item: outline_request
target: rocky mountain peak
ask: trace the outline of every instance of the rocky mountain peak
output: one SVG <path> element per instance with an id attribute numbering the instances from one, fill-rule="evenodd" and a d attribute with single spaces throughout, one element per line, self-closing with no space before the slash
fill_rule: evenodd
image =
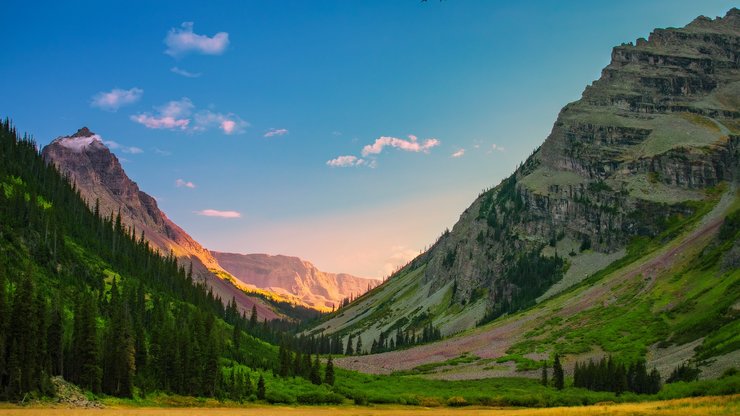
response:
<path id="1" fill-rule="evenodd" d="M 77 137 L 89 137 L 95 135 L 88 127 L 83 127 L 79 129 L 78 128 L 77 132 L 70 136 L 68 136 L 74 138 Z"/>
<path id="2" fill-rule="evenodd" d="M 186 268 L 192 265 L 195 277 L 206 282 L 221 299 L 229 300 L 235 298 L 241 310 L 249 313 L 255 304 L 260 317 L 270 319 L 278 317 L 274 310 L 260 299 L 250 297 L 230 282 L 220 277 L 231 278 L 229 274 L 221 268 L 213 256 L 181 228 L 173 222 L 160 210 L 156 201 L 153 197 L 140 190 L 138 185 L 128 177 L 118 159 L 103 142 L 103 138 L 86 127 L 82 127 L 73 135 L 59 137 L 43 148 L 42 156 L 47 163 L 52 163 L 75 184 L 81 195 L 91 208 L 97 205 L 102 216 L 109 216 L 120 212 L 124 225 L 136 230 L 137 236 L 142 232 L 152 247 L 167 255 L 172 252 Z"/>

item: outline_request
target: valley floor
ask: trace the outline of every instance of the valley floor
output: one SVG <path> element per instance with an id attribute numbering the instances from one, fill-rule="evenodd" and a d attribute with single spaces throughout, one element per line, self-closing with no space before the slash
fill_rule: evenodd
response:
<path id="1" fill-rule="evenodd" d="M 539 416 L 572 415 L 674 415 L 678 416 L 685 415 L 699 416 L 708 415 L 725 415 L 740 414 L 740 395 L 680 399 L 639 403 L 615 404 L 607 403 L 589 406 L 575 407 L 563 407 L 532 409 L 507 409 L 472 407 L 451 408 L 447 407 L 436 408 L 388 406 L 360 407 L 356 406 L 316 406 L 288 407 L 284 406 L 231 408 L 113 408 L 85 410 L 81 409 L 57 408 L 42 407 L 38 408 L 0 408 L 0 416 L 41 416 L 51 413 L 60 416 L 76 416 L 92 414 L 98 416 L 162 416 L 166 415 L 183 416 L 270 416 L 274 415 L 317 416 L 348 416 L 352 415 L 363 416 L 420 416 L 437 414 L 444 415 L 488 416 L 520 416 L 535 415 Z"/>

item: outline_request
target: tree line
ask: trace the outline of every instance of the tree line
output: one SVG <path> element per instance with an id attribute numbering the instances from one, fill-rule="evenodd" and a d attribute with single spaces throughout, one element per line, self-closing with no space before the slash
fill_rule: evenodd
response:
<path id="1" fill-rule="evenodd" d="M 0 287 L 0 400 L 16 400 L 28 395 L 46 395 L 51 393 L 50 377 L 61 376 L 93 392 L 131 398 L 136 387 L 143 394 L 153 391 L 199 396 L 218 396 L 228 389 L 234 390 L 234 378 L 245 393 L 251 391 L 238 373 L 229 373 L 224 365 L 230 361 L 256 370 L 277 371 L 279 366 L 276 348 L 268 343 L 286 339 L 297 346 L 299 341 L 288 332 L 295 323 L 260 320 L 256 312 L 239 314 L 234 299 L 226 305 L 204 284 L 193 279 L 192 270 L 186 271 L 173 254 L 163 255 L 150 247 L 143 234 L 122 224 L 120 213 L 101 213 L 98 203 L 91 210 L 72 184 L 53 167 L 43 161 L 34 142 L 26 136 L 20 137 L 8 119 L 0 123 Z"/>

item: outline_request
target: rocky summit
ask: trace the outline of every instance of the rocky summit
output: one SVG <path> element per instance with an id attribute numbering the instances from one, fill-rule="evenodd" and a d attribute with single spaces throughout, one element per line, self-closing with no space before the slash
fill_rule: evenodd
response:
<path id="1" fill-rule="evenodd" d="M 181 228 L 169 219 L 159 208 L 155 199 L 139 189 L 138 185 L 127 176 L 118 159 L 104 143 L 103 138 L 84 127 L 72 135 L 59 137 L 43 148 L 42 153 L 44 160 L 57 166 L 61 173 L 67 176 L 90 207 L 97 210 L 104 217 L 115 217 L 120 213 L 123 224 L 133 229 L 138 237 L 142 233 L 152 246 L 165 255 L 172 252 L 186 268 L 192 266 L 194 275 L 206 281 L 218 296 L 227 301 L 235 298 L 241 310 L 250 313 L 252 306 L 256 306 L 259 316 L 271 319 L 279 316 L 270 305 L 266 304 L 262 299 L 247 295 L 230 281 L 234 278 L 221 268 L 209 251 L 204 248 Z"/>

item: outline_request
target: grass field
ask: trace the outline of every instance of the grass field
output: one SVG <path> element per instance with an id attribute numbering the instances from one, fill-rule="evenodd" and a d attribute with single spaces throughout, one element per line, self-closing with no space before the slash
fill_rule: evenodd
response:
<path id="1" fill-rule="evenodd" d="M 504 409 L 475 407 L 455 408 L 431 408 L 388 406 L 360 407 L 356 406 L 305 406 L 301 407 L 285 406 L 263 407 L 220 408 L 111 408 L 90 410 L 61 408 L 10 408 L 0 409 L 0 416 L 38 416 L 52 414 L 62 416 L 97 415 L 102 416 L 201 416 L 242 416 L 296 415 L 305 416 L 347 416 L 351 415 L 364 416 L 382 415 L 389 416 L 455 415 L 478 416 L 516 416 L 535 415 L 539 416 L 574 415 L 690 415 L 694 416 L 715 415 L 731 415 L 740 414 L 740 395 L 732 395 L 625 404 L 604 403 L 590 406 L 529 409 Z"/>

